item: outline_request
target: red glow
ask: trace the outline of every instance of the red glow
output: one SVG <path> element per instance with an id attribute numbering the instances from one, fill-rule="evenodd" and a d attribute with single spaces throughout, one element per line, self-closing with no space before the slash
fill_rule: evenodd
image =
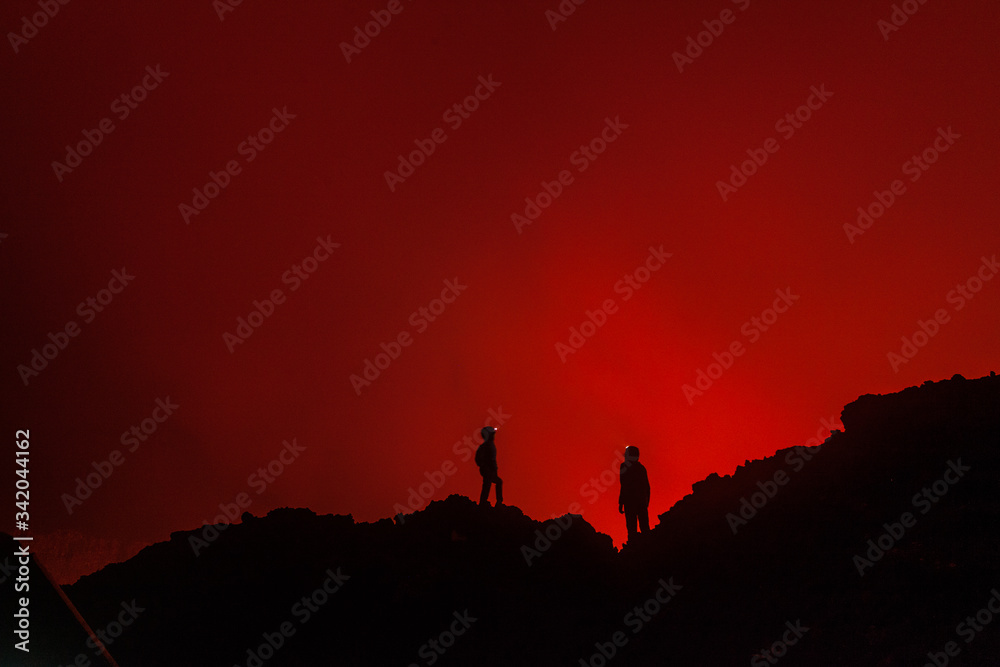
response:
<path id="1" fill-rule="evenodd" d="M 959 374 L 977 378 L 995 368 L 1000 287 L 987 281 L 971 300 L 947 297 L 1000 250 L 996 185 L 995 4 L 925 4 L 885 40 L 876 23 L 892 13 L 892 3 L 825 5 L 718 1 L 713 3 L 585 3 L 553 30 L 545 15 L 557 2 L 497 7 L 410 3 L 347 64 L 338 44 L 385 4 L 243 3 L 219 20 L 212 3 L 67 5 L 9 58 L 5 219 L 0 247 L 6 334 L 3 353 L 8 428 L 32 429 L 33 531 L 99 552 L 114 540 L 134 545 L 167 539 L 171 531 L 194 529 L 246 492 L 254 515 L 286 505 L 370 521 L 387 516 L 448 460 L 457 466 L 432 496 L 479 495 L 479 472 L 453 444 L 477 432 L 494 408 L 511 415 L 496 436 L 505 500 L 537 519 L 564 513 L 577 502 L 595 528 L 623 540 L 616 489 L 592 494 L 625 445 L 638 444 L 652 484 L 651 517 L 664 512 L 700 479 L 811 438 L 853 398 Z M 82 330 L 26 387 L 17 370 L 72 319 Z M 51 165 L 106 116 L 116 126 L 60 183 Z M 672 55 L 728 6 L 736 19 L 680 73 Z M 286 299 L 231 354 L 222 336 L 278 288 Z M 62 497 L 118 449 L 123 464 L 70 514 Z M 746 351 L 691 405 L 682 390 L 735 341 Z M 724 202 L 715 185 L 771 138 L 779 148 Z M 949 319 L 897 373 L 886 358 L 942 308 Z M 349 379 L 403 332 L 412 340 L 359 396 Z M 76 308 L 124 267 L 137 277 L 88 323 Z M 167 397 L 180 406 L 133 452 L 119 438 Z M 899 178 L 906 189 L 852 244 L 844 228 Z M 388 187 L 384 174 L 441 127 L 447 136 L 404 181 Z M 232 159 L 240 169 L 187 225 L 179 209 Z M 610 298 L 615 312 L 563 363 L 556 347 Z M 123 120 L 111 105 L 159 64 L 168 73 Z M 740 331 L 786 288 L 800 297 L 755 339 Z M 960 135 L 915 182 L 904 165 L 936 141 L 940 127 Z M 511 222 L 541 192 L 567 169 L 573 178 L 530 225 Z M 615 285 L 661 247 L 670 256 L 629 299 Z M 259 493 L 256 475 L 294 438 L 305 450 Z M 831 93 L 789 137 L 775 126 L 823 86 Z M 456 128 L 446 113 L 491 76 L 498 84 Z M 339 244 L 295 290 L 294 267 L 315 252 L 319 238 Z M 448 289 L 446 280 L 467 286 L 421 331 L 419 311 Z M 287 107 L 286 125 L 260 150 L 239 147 Z M 617 120 L 617 135 L 594 160 L 573 154 Z M 37 5 L 18 1 L 3 10 L 2 24 L 12 31 Z M 84 573 L 53 564 L 64 579 Z"/>

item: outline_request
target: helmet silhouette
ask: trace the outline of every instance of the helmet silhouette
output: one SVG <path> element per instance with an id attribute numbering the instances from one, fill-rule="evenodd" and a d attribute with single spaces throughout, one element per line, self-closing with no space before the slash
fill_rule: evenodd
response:
<path id="1" fill-rule="evenodd" d="M 493 427 L 488 426 L 484 426 L 481 430 L 481 437 L 487 439 L 493 436 L 497 429 Z"/>
<path id="2" fill-rule="evenodd" d="M 624 455 L 627 460 L 636 461 L 638 460 L 640 455 L 639 448 L 635 446 L 627 446 Z"/>

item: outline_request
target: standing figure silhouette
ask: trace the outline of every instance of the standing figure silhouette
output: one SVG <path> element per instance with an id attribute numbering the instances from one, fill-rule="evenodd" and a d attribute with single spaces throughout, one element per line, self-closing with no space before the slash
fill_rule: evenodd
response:
<path id="1" fill-rule="evenodd" d="M 644 535 L 649 532 L 648 508 L 650 497 L 650 487 L 646 469 L 639 461 L 639 449 L 633 445 L 625 448 L 625 459 L 620 466 L 620 481 L 619 512 L 624 514 L 626 522 L 628 541 L 632 541 L 633 537 L 638 533 L 636 523 Z"/>
<path id="2" fill-rule="evenodd" d="M 481 429 L 481 435 L 485 441 L 476 450 L 475 460 L 483 479 L 479 505 L 488 505 L 488 499 L 491 483 L 496 485 L 496 505 L 501 505 L 503 501 L 502 494 L 502 481 L 498 476 L 497 453 L 494 438 L 497 428 L 486 426 Z"/>

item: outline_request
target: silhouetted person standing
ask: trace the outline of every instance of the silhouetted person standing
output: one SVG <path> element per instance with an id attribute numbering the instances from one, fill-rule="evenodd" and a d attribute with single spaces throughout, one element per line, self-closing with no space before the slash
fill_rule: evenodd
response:
<path id="1" fill-rule="evenodd" d="M 481 429 L 481 435 L 485 441 L 476 450 L 475 461 L 478 466 L 483 479 L 480 501 L 480 505 L 488 505 L 488 498 L 491 484 L 496 484 L 496 505 L 502 505 L 502 481 L 498 476 L 497 453 L 494 438 L 497 428 L 486 426 Z"/>
<path id="2" fill-rule="evenodd" d="M 650 487 L 646 469 L 639 461 L 639 449 L 633 445 L 625 448 L 625 459 L 620 465 L 620 479 L 619 512 L 625 514 L 626 524 L 629 542 L 638 532 L 636 522 L 644 535 L 649 532 L 648 508 L 650 497 Z"/>

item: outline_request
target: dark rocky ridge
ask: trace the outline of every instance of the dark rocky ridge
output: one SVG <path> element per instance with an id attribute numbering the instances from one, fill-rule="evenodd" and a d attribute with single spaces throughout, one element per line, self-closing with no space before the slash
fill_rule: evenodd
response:
<path id="1" fill-rule="evenodd" d="M 986 626 L 967 644 L 955 626 L 985 606 L 993 588 L 1000 587 L 1000 477 L 1000 378 L 964 379 L 957 377 L 883 396 L 864 395 L 843 409 L 841 432 L 818 449 L 788 449 L 738 468 L 733 475 L 710 476 L 665 514 L 648 538 L 617 552 L 610 539 L 576 516 L 565 531 L 552 521 L 536 522 L 513 507 L 482 509 L 465 497 L 452 496 L 404 519 L 355 524 L 350 516 L 318 516 L 306 509 L 281 509 L 228 528 L 196 558 L 184 532 L 82 579 L 65 590 L 94 628 L 118 614 L 121 602 L 134 599 L 146 610 L 109 648 L 121 665 L 248 665 L 248 653 L 287 622 L 294 632 L 263 665 L 430 665 L 431 648 L 420 649 L 465 613 L 476 619 L 433 664 L 443 665 L 600 665 L 598 642 L 609 652 L 615 631 L 621 633 L 611 665 L 747 665 L 756 651 L 781 639 L 787 622 L 809 628 L 778 662 L 782 665 L 921 665 L 952 640 L 961 651 L 949 664 L 993 665 L 1000 652 L 1000 622 Z M 909 510 L 916 522 L 860 575 L 855 558 Z M 954 480 L 936 502 L 913 500 L 959 462 L 969 470 Z M 633 610 L 655 597 L 662 580 L 682 586 L 668 602 L 644 620 Z M 341 587 L 305 619 L 305 606 L 294 606 L 328 581 L 332 590 L 339 570 Z M 558 539 L 528 567 L 522 549 L 546 530 Z M 760 501 L 767 496 L 761 485 L 775 493 L 742 524 L 735 521 L 743 499 Z"/>

